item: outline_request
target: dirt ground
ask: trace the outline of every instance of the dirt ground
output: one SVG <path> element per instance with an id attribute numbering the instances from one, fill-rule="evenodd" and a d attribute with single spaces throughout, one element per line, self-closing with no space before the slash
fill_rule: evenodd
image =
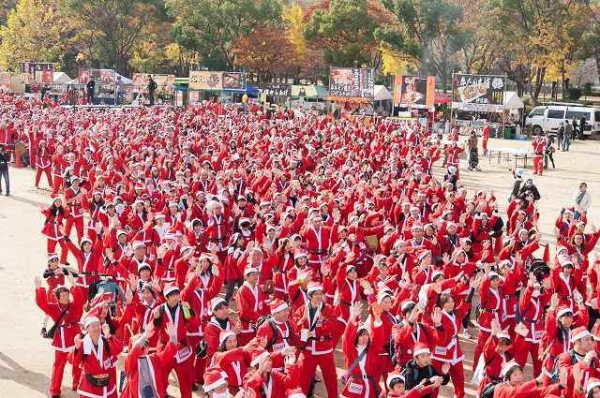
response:
<path id="1" fill-rule="evenodd" d="M 11 173 L 11 197 L 0 196 L 0 289 L 3 302 L 0 308 L 0 398 L 28 397 L 37 398 L 46 396 L 53 356 L 48 340 L 42 339 L 39 335 L 43 314 L 35 305 L 33 279 L 45 269 L 45 241 L 40 233 L 43 220 L 38 207 L 48 202 L 49 191 L 33 189 L 33 170 L 12 168 Z M 598 214 L 593 208 L 600 200 L 600 141 L 581 142 L 577 141 L 572 144 L 570 152 L 559 152 L 555 154 L 556 169 L 547 171 L 544 176 L 533 178 L 542 196 L 539 206 L 541 214 L 540 225 L 544 241 L 553 241 L 554 233 L 553 223 L 561 207 L 572 204 L 574 191 L 581 181 L 586 181 L 593 199 L 590 221 L 598 226 Z M 495 154 L 492 158 L 480 157 L 482 172 L 466 172 L 466 159 L 461 166 L 461 182 L 469 188 L 471 194 L 480 189 L 493 189 L 498 197 L 502 213 L 507 203 L 506 198 L 512 185 L 512 175 L 509 169 L 514 166 L 514 161 L 507 162 L 503 157 L 499 163 Z M 490 140 L 490 148 L 530 148 L 530 142 L 520 141 Z M 471 379 L 473 341 L 461 339 L 461 345 L 466 354 L 467 382 Z M 63 383 L 63 397 L 72 398 L 76 394 L 70 390 L 70 371 L 68 366 Z M 339 350 L 336 354 L 336 364 L 341 375 L 343 363 Z M 445 387 L 442 396 L 451 397 L 453 393 L 452 387 Z M 319 383 L 317 389 L 318 396 L 325 396 L 323 385 Z M 473 396 L 475 387 L 467 383 L 468 396 Z M 173 396 L 179 396 L 177 389 L 172 386 L 168 392 Z M 525 173 L 531 176 L 531 160 Z M 476 335 L 477 330 L 471 330 L 472 335 Z M 47 182 L 42 179 L 42 187 Z M 438 167 L 437 176 L 441 175 Z"/>

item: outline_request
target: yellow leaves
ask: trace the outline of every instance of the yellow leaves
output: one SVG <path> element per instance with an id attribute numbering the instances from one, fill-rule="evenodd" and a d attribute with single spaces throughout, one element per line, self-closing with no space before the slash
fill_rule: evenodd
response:
<path id="1" fill-rule="evenodd" d="M 410 58 L 394 51 L 393 51 L 385 46 L 381 46 L 382 74 L 399 75 L 407 73 L 408 71 L 416 69 L 418 66 L 418 62 L 414 58 Z"/>
<path id="2" fill-rule="evenodd" d="M 68 31 L 69 26 L 59 13 L 56 1 L 40 0 L 20 0 L 9 14 L 6 25 L 0 28 L 0 63 L 7 67 L 15 69 L 20 61 L 57 61 L 63 52 L 62 36 Z"/>
<path id="3" fill-rule="evenodd" d="M 307 45 L 304 35 L 304 27 L 305 23 L 304 18 L 304 11 L 297 3 L 284 8 L 283 17 L 287 39 L 291 43 L 299 57 L 303 57 L 306 53 Z"/>

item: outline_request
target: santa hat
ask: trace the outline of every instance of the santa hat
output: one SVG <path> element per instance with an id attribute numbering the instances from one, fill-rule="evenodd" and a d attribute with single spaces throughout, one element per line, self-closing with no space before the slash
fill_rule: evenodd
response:
<path id="1" fill-rule="evenodd" d="M 81 239 L 81 243 L 82 247 L 85 242 L 92 244 L 93 243 L 91 239 L 88 237 L 84 237 Z"/>
<path id="2" fill-rule="evenodd" d="M 308 284 L 307 293 L 309 295 L 317 291 L 323 291 L 323 286 L 320 284 L 316 282 L 311 282 Z"/>
<path id="3" fill-rule="evenodd" d="M 211 368 L 205 370 L 204 375 L 204 383 L 203 388 L 204 392 L 209 392 L 227 384 L 227 374 L 219 368 L 215 367 Z"/>
<path id="4" fill-rule="evenodd" d="M 557 314 L 557 318 L 560 318 L 565 315 L 569 314 L 573 315 L 573 311 L 570 307 L 566 306 L 560 306 L 558 309 Z"/>
<path id="5" fill-rule="evenodd" d="M 163 291 L 163 294 L 165 298 L 169 296 L 170 294 L 175 293 L 179 293 L 180 291 L 179 287 L 176 284 L 172 283 L 166 285 Z"/>
<path id="6" fill-rule="evenodd" d="M 571 333 L 571 339 L 574 343 L 575 342 L 586 337 L 593 337 L 593 336 L 585 326 L 581 326 L 574 329 Z"/>
<path id="7" fill-rule="evenodd" d="M 594 378 L 589 378 L 586 384 L 586 396 L 589 395 L 591 391 L 593 391 L 594 388 L 599 387 L 600 387 L 600 379 Z"/>
<path id="8" fill-rule="evenodd" d="M 439 277 L 443 277 L 444 275 L 445 274 L 441 271 L 436 270 L 435 272 L 434 270 L 432 277 L 432 281 L 434 281 Z"/>
<path id="9" fill-rule="evenodd" d="M 261 347 L 252 351 L 251 356 L 251 361 L 250 366 L 253 367 L 261 363 L 265 358 L 269 356 L 269 352 Z"/>
<path id="10" fill-rule="evenodd" d="M 419 252 L 418 256 L 418 260 L 421 261 L 426 257 L 426 256 L 431 254 L 431 251 L 427 250 L 423 250 Z"/>
<path id="11" fill-rule="evenodd" d="M 405 384 L 405 377 L 400 373 L 392 372 L 394 373 L 389 373 L 386 381 L 386 385 L 387 385 L 389 389 L 393 389 L 394 385 L 399 384 Z"/>
<path id="12" fill-rule="evenodd" d="M 244 270 L 244 276 L 247 276 L 252 273 L 257 273 L 259 272 L 257 268 L 254 267 L 250 264 L 248 264 Z"/>
<path id="13" fill-rule="evenodd" d="M 151 266 L 147 263 L 143 262 L 145 263 L 139 263 L 137 269 L 139 274 L 143 269 L 148 269 L 151 273 L 152 271 L 152 270 Z"/>
<path id="14" fill-rule="evenodd" d="M 227 305 L 227 303 L 223 298 L 219 297 L 214 297 L 210 302 L 209 316 L 210 315 L 212 315 L 217 308 L 218 307 L 223 304 Z"/>
<path id="15" fill-rule="evenodd" d="M 100 321 L 98 317 L 94 316 L 90 316 L 88 315 L 85 319 L 84 324 L 84 328 L 87 329 L 87 327 L 94 323 L 100 323 Z"/>
<path id="16" fill-rule="evenodd" d="M 488 276 L 488 279 L 500 278 L 500 276 L 497 272 L 491 271 L 490 271 L 487 276 Z"/>
<path id="17" fill-rule="evenodd" d="M 145 248 L 145 246 L 144 242 L 140 241 L 136 241 L 132 243 L 132 248 L 135 250 L 141 248 Z"/>
<path id="18" fill-rule="evenodd" d="M 352 270 L 356 270 L 356 266 L 352 264 L 348 264 L 346 267 L 346 273 L 348 273 L 352 271 Z"/>
<path id="19" fill-rule="evenodd" d="M 415 357 L 422 354 L 430 354 L 431 352 L 428 346 L 420 342 L 417 342 L 414 347 L 413 357 Z"/>
<path id="20" fill-rule="evenodd" d="M 289 308 L 288 304 L 282 300 L 277 298 L 276 298 L 270 302 L 270 308 L 271 314 L 274 314 Z"/>
<path id="21" fill-rule="evenodd" d="M 47 260 L 48 262 L 52 262 L 54 260 L 58 260 L 59 258 L 59 256 L 55 253 L 49 253 L 47 256 Z"/>
<path id="22" fill-rule="evenodd" d="M 117 237 L 117 238 L 122 235 L 126 235 L 127 237 L 127 232 L 123 230 L 118 230 L 116 235 Z"/>
<path id="23" fill-rule="evenodd" d="M 511 371 L 512 370 L 516 368 L 520 368 L 520 365 L 516 362 L 513 360 L 510 361 L 504 364 L 503 368 L 502 366 L 501 374 L 500 374 L 502 378 L 506 378 L 507 376 Z"/>
<path id="24" fill-rule="evenodd" d="M 419 224 L 414 224 L 411 229 L 411 233 L 412 231 L 423 230 L 423 227 Z M 413 208 L 411 208 L 411 211 L 415 209 Z M 417 210 L 419 209 L 417 208 L 416 208 Z"/>
<path id="25" fill-rule="evenodd" d="M 506 339 L 510 341 L 511 339 L 510 335 L 507 331 L 503 330 L 497 334 L 497 338 L 499 339 L 502 338 Z"/>
<path id="26" fill-rule="evenodd" d="M 305 258 L 307 258 L 308 257 L 306 252 L 302 251 L 297 251 L 294 255 L 294 260 L 297 260 L 304 257 Z"/>
<path id="27" fill-rule="evenodd" d="M 389 290 L 385 289 L 387 290 L 380 291 L 377 296 L 377 303 L 381 305 L 385 298 L 390 297 L 391 299 L 392 295 L 392 294 Z"/>
<path id="28" fill-rule="evenodd" d="M 231 330 L 224 330 L 220 332 L 219 337 L 219 345 L 221 345 L 230 337 L 236 336 L 235 332 Z"/>

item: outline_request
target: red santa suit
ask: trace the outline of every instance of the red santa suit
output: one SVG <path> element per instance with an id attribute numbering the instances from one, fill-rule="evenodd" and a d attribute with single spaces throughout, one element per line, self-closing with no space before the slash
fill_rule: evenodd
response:
<path id="1" fill-rule="evenodd" d="M 247 280 L 238 290 L 235 297 L 239 313 L 239 317 L 241 324 L 241 331 L 239 337 L 239 345 L 245 345 L 254 337 L 256 330 L 256 325 L 258 318 L 269 313 L 268 297 L 257 284 L 253 287 Z"/>
<path id="2" fill-rule="evenodd" d="M 382 346 L 385 338 L 383 334 L 382 325 L 382 321 L 375 321 L 371 330 L 371 341 L 369 345 L 362 347 L 355 345 L 356 337 L 359 329 L 355 321 L 349 321 L 345 329 L 342 341 L 342 347 L 346 369 L 348 369 L 348 382 L 343 386 L 340 397 L 353 398 L 375 398 L 379 396 L 380 389 L 377 380 L 374 375 L 378 375 L 380 372 L 378 368 L 380 362 L 378 357 L 378 353 Z M 356 361 L 356 365 L 351 369 L 350 368 Z"/>
<path id="3" fill-rule="evenodd" d="M 51 345 L 55 351 L 55 356 L 48 393 L 52 396 L 55 395 L 60 395 L 64 369 L 68 359 L 68 354 L 74 349 L 74 339 L 76 335 L 80 333 L 79 321 L 83 312 L 83 307 L 86 301 L 85 293 L 78 288 L 75 287 L 70 290 L 74 298 L 67 307 L 63 307 L 55 300 L 50 300 L 45 289 L 41 287 L 36 290 L 35 300 L 38 307 L 55 322 L 56 322 L 64 311 L 64 313 L 56 330 Z M 75 389 L 79 380 L 81 371 L 79 367 L 73 365 L 72 369 L 73 383 Z"/>
<path id="4" fill-rule="evenodd" d="M 36 173 L 35 180 L 35 187 L 38 188 L 42 173 L 46 175 L 48 182 L 49 187 L 53 186 L 52 185 L 51 168 L 51 157 L 48 150 L 45 146 L 40 147 L 35 160 Z"/>
<path id="5" fill-rule="evenodd" d="M 107 338 L 103 336 L 99 337 L 97 346 L 95 346 L 90 336 L 86 334 L 83 339 L 80 347 L 76 347 L 71 355 L 73 366 L 80 366 L 82 371 L 77 391 L 79 396 L 93 398 L 117 398 L 117 375 L 116 368 L 118 355 L 122 350 L 122 344 L 114 335 Z M 107 373 L 109 377 L 108 385 L 103 387 L 93 386 L 87 378 L 96 377 Z"/>
<path id="6" fill-rule="evenodd" d="M 127 377 L 127 382 L 120 398 L 137 398 L 142 396 L 143 383 L 147 389 L 149 385 L 159 398 L 164 397 L 165 385 L 168 376 L 163 372 L 167 364 L 172 361 L 177 350 L 175 344 L 169 342 L 162 352 L 148 355 L 144 355 L 143 344 L 135 344 L 125 359 L 124 364 L 124 370 Z M 147 379 L 147 385 L 143 382 L 141 383 L 141 379 Z"/>
<path id="7" fill-rule="evenodd" d="M 329 227 L 322 226 L 317 229 L 311 226 L 305 228 L 301 231 L 301 235 L 306 244 L 306 248 L 309 253 L 309 262 L 314 268 L 319 266 L 328 258 L 330 247 L 330 237 L 331 233 Z"/>
<path id="8" fill-rule="evenodd" d="M 467 304 L 463 302 L 462 304 L 454 308 L 452 314 L 442 310 L 442 325 L 445 332 L 445 339 L 437 343 L 432 354 L 433 365 L 441 375 L 442 364 L 447 363 L 450 365 L 449 374 L 452 380 L 457 398 L 463 398 L 465 394 L 464 389 L 464 372 L 463 365 L 464 355 L 460 347 L 457 336 L 462 326 L 462 321 L 468 310 Z"/>
<path id="9" fill-rule="evenodd" d="M 69 236 L 73 225 L 75 225 L 79 241 L 83 236 L 83 232 L 84 225 L 83 221 L 84 211 L 82 201 L 85 200 L 80 187 L 76 189 L 72 186 L 65 190 L 65 198 L 70 209 L 69 214 L 65 228 L 65 235 Z"/>
<path id="10" fill-rule="evenodd" d="M 337 377 L 333 353 L 333 350 L 339 338 L 341 329 L 335 315 L 333 308 L 327 304 L 322 303 L 318 308 L 314 309 L 310 303 L 298 308 L 294 316 L 296 331 L 301 337 L 302 344 L 305 344 L 304 353 L 305 357 L 304 362 L 300 385 L 307 394 L 313 376 L 318 365 L 322 372 L 328 396 L 333 397 L 338 397 L 337 381 Z M 314 337 L 302 338 L 307 336 L 314 331 Z"/>

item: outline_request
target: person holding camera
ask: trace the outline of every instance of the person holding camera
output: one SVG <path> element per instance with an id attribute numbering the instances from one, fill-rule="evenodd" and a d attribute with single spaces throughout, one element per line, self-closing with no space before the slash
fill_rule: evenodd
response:
<path id="1" fill-rule="evenodd" d="M 80 332 L 79 321 L 81 317 L 86 300 L 85 293 L 82 289 L 76 286 L 72 275 L 68 272 L 66 276 L 72 286 L 70 290 L 63 286 L 57 286 L 50 294 L 42 285 L 42 280 L 39 276 L 35 278 L 35 298 L 37 306 L 55 322 L 53 326 L 42 334 L 44 338 L 52 339 L 51 344 L 55 351 L 55 355 L 48 393 L 52 398 L 59 398 L 61 394 L 61 388 L 64 371 L 68 356 L 75 346 L 75 338 Z M 73 390 L 77 389 L 81 372 L 78 366 L 72 365 Z M 74 299 L 69 298 L 71 293 Z"/>

